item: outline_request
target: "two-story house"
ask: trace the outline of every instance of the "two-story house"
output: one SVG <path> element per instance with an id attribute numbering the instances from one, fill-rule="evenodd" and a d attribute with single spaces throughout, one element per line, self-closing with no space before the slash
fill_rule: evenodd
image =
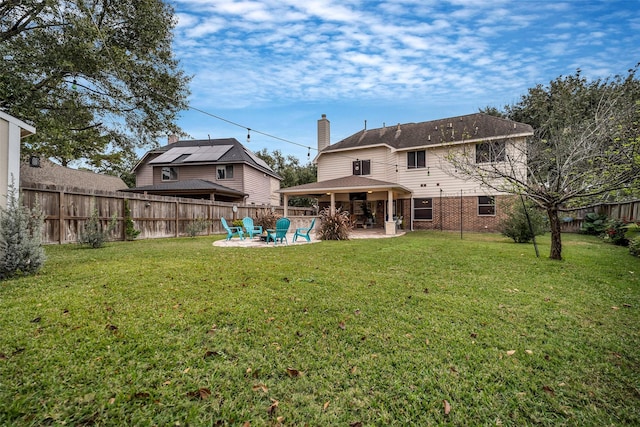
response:
<path id="1" fill-rule="evenodd" d="M 245 204 L 257 204 L 280 205 L 280 195 L 276 192 L 280 187 L 281 177 L 276 173 L 261 159 L 234 138 L 199 140 L 185 140 L 179 141 L 174 137 L 169 137 L 169 143 L 165 146 L 150 150 L 141 159 L 133 169 L 136 176 L 136 187 L 126 190 L 132 192 L 179 197 L 204 199 Z"/>
<path id="2" fill-rule="evenodd" d="M 315 160 L 318 171 L 318 182 L 279 190 L 286 197 L 296 195 L 309 195 L 318 198 L 320 205 L 349 211 L 357 225 L 384 227 L 389 234 L 395 233 L 396 218 L 402 218 L 403 228 L 410 229 L 468 230 L 479 231 L 496 229 L 500 216 L 500 198 L 507 195 L 483 186 L 479 182 L 455 173 L 454 167 L 448 160 L 453 153 L 465 153 L 471 162 L 484 163 L 504 162 L 514 147 L 525 147 L 526 139 L 534 134 L 529 125 L 481 113 L 417 123 L 400 124 L 373 129 L 364 129 L 334 144 L 330 144 L 330 123 L 324 114 L 318 122 L 318 154 Z M 521 155 L 526 150 L 517 150 L 522 167 L 526 161 Z"/>

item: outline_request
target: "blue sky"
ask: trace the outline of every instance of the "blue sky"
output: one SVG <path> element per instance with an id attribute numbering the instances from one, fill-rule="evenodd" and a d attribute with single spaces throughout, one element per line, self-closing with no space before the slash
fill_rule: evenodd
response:
<path id="1" fill-rule="evenodd" d="M 401 123 L 418 122 L 477 112 L 478 108 L 516 103 L 529 88 L 575 72 L 579 67 L 588 79 L 627 73 L 640 59 L 640 0 L 571 0 L 567 1 L 527 0 L 407 0 L 383 1 L 359 0 L 170 0 L 178 18 L 173 49 L 184 70 L 192 76 L 190 106 L 243 126 L 237 126 L 195 110 L 184 111 L 178 124 L 195 139 L 234 137 L 254 151 L 276 150 L 299 157 L 304 164 L 311 146 L 311 160 L 315 156 L 317 120 L 325 113 L 331 122 L 331 144 L 363 129 L 366 120 L 369 129 Z M 246 127 L 299 144 L 303 147 L 251 131 L 251 142 L 246 144 Z"/>

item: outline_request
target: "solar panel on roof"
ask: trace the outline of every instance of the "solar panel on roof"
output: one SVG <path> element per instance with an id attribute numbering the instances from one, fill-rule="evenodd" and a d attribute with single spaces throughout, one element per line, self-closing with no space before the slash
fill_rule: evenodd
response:
<path id="1" fill-rule="evenodd" d="M 182 163 L 191 162 L 217 161 L 233 147 L 232 145 L 221 145 L 217 146 L 203 146 L 181 147 L 175 147 L 171 148 L 166 152 L 150 162 L 152 164 L 167 163 L 171 163 L 178 160 Z"/>
<path id="2" fill-rule="evenodd" d="M 260 158 L 252 152 L 249 150 L 245 148 L 245 152 L 259 165 L 269 170 L 271 170 L 270 166 Z"/>
<path id="3" fill-rule="evenodd" d="M 198 150 L 193 153 L 186 161 L 188 162 L 203 161 L 217 161 L 233 147 L 232 145 L 219 145 L 217 146 L 204 146 L 198 147 Z"/>
<path id="4" fill-rule="evenodd" d="M 184 154 L 188 154 L 190 147 L 175 147 L 162 154 L 155 159 L 149 162 L 152 163 L 168 163 L 172 162 L 179 157 Z"/>

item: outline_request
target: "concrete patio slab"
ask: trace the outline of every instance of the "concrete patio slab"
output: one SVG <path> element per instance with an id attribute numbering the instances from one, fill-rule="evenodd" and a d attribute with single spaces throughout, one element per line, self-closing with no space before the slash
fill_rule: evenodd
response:
<path id="1" fill-rule="evenodd" d="M 213 243 L 213 246 L 220 247 L 238 247 L 251 248 L 284 247 L 288 245 L 279 243 L 276 246 L 272 241 L 267 244 L 257 238 L 252 239 L 246 238 L 243 241 L 238 238 L 233 238 L 230 240 L 218 240 Z M 394 235 L 386 235 L 384 229 L 358 229 L 351 232 L 350 239 L 372 239 L 398 237 L 406 233 L 403 231 L 398 231 L 398 233 Z M 292 242 L 293 233 L 288 237 L 289 241 L 289 246 L 306 245 L 321 242 L 313 236 L 310 242 L 299 238 L 296 242 Z"/>

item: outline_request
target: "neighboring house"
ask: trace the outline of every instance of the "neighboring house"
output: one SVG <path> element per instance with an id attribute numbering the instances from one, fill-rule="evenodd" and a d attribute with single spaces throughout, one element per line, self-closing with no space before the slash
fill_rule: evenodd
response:
<path id="1" fill-rule="evenodd" d="M 28 162 L 22 162 L 20 166 L 20 185 L 25 188 L 37 188 L 48 187 L 62 189 L 69 191 L 78 191 L 91 194 L 94 193 L 115 192 L 124 190 L 128 187 L 120 177 L 96 173 L 91 171 L 70 168 L 59 165 L 47 159 L 31 156 Z"/>
<path id="2" fill-rule="evenodd" d="M 280 187 L 281 177 L 277 174 L 261 159 L 234 138 L 206 140 L 190 140 L 178 141 L 170 136 L 168 145 L 151 150 L 144 155 L 133 170 L 136 176 L 136 187 L 128 190 L 132 192 L 212 200 L 245 204 L 257 204 L 280 205 L 280 195 L 276 192 Z"/>
<path id="3" fill-rule="evenodd" d="M 384 227 L 389 234 L 395 234 L 396 218 L 401 218 L 404 229 L 475 230 L 496 230 L 500 216 L 500 193 L 481 186 L 478 182 L 455 176 L 453 168 L 446 160 L 451 151 L 466 152 L 474 162 L 504 162 L 507 147 L 524 146 L 527 138 L 533 135 L 533 129 L 529 125 L 481 113 L 418 123 L 411 123 L 360 131 L 330 146 L 329 122 L 324 114 L 318 122 L 318 154 L 315 160 L 318 172 L 318 182 L 279 190 L 285 197 L 285 205 L 289 196 L 307 195 L 318 198 L 320 207 L 329 206 L 349 211 L 357 225 Z"/>
<path id="4" fill-rule="evenodd" d="M 18 119 L 10 115 L 0 111 L 0 207 L 6 207 L 8 190 L 10 185 L 14 184 L 16 191 L 19 190 L 20 180 L 20 147 L 21 139 L 30 135 L 35 134 L 36 130 L 33 126 L 29 125 Z"/>

